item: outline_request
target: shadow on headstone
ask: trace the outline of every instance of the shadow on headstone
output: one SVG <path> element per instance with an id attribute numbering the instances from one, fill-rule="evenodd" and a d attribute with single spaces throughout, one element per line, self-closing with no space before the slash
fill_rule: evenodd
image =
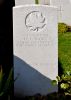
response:
<path id="1" fill-rule="evenodd" d="M 16 79 L 14 85 L 14 93 L 16 94 L 13 94 L 17 97 L 22 97 L 26 95 L 30 95 L 41 94 L 42 95 L 43 94 L 44 95 L 55 92 L 58 90 L 58 86 L 57 85 L 53 85 L 52 82 L 52 80 L 45 76 L 43 75 L 45 74 L 43 74 L 34 68 L 32 68 L 34 67 L 28 64 L 24 61 L 18 57 L 14 56 L 14 78 Z"/>

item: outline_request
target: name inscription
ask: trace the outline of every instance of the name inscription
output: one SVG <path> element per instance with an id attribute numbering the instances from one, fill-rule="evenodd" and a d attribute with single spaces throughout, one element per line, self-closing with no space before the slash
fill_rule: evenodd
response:
<path id="1" fill-rule="evenodd" d="M 20 38 L 22 39 L 17 40 L 16 45 L 16 46 L 20 47 L 18 46 L 22 47 L 26 46 L 26 47 L 30 46 L 37 47 L 41 47 L 52 46 L 54 44 L 54 40 L 51 39 L 53 38 L 48 37 L 48 34 L 43 34 L 39 33 L 41 34 L 23 34 L 25 35 Z"/>

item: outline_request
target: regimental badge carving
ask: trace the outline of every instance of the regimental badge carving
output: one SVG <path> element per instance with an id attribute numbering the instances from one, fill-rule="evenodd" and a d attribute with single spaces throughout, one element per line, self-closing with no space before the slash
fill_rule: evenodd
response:
<path id="1" fill-rule="evenodd" d="M 46 20 L 42 13 L 38 11 L 33 11 L 28 14 L 27 15 L 25 19 L 25 23 L 26 27 L 27 28 L 31 31 L 35 31 L 36 32 L 42 30 L 46 25 Z"/>

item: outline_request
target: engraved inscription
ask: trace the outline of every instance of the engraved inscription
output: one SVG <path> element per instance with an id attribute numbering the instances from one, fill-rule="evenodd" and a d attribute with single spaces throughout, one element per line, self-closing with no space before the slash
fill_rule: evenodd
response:
<path id="1" fill-rule="evenodd" d="M 37 34 L 24 34 L 24 37 L 23 35 L 21 40 L 17 40 L 16 44 L 18 48 L 19 47 L 40 47 L 38 48 L 42 47 L 46 47 L 51 46 L 57 43 L 54 41 L 54 38 L 52 38 L 49 36 L 47 36 L 49 35 L 45 33 L 43 34 L 40 33 L 40 34 L 35 33 Z"/>
<path id="2" fill-rule="evenodd" d="M 38 11 L 33 11 L 28 14 L 27 15 L 25 19 L 25 24 L 26 26 L 29 30 L 37 32 L 38 31 L 42 29 L 46 26 L 46 20 L 42 13 Z"/>

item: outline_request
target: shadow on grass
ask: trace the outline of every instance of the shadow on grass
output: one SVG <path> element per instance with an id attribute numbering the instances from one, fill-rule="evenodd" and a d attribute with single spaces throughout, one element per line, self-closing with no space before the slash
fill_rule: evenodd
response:
<path id="1" fill-rule="evenodd" d="M 63 70 L 62 65 L 59 58 L 58 59 L 58 74 L 60 77 L 63 73 Z"/>
<path id="2" fill-rule="evenodd" d="M 60 61 L 60 59 L 58 59 L 58 75 L 61 76 L 63 75 L 63 70 L 62 65 Z M 61 84 L 59 81 L 58 87 L 58 91 L 59 93 L 63 93 L 63 92 L 60 87 L 60 83 Z"/>

